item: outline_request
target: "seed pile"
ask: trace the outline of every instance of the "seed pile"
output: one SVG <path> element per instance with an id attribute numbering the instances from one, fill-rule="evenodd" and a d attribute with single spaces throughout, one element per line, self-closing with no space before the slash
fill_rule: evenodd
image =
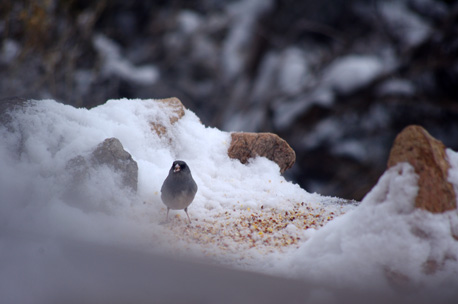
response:
<path id="1" fill-rule="evenodd" d="M 167 225 L 172 231 L 176 238 L 186 243 L 200 245 L 204 253 L 211 257 L 215 252 L 232 254 L 236 254 L 242 250 L 253 249 L 265 254 L 283 250 L 291 246 L 299 246 L 298 244 L 307 240 L 304 231 L 311 228 L 318 229 L 336 217 L 345 212 L 337 208 L 333 211 L 322 207 L 313 207 L 309 204 L 301 202 L 294 204 L 290 210 L 281 210 L 274 208 L 266 208 L 262 206 L 256 210 L 248 208 L 234 209 L 221 213 L 217 213 L 213 216 L 205 219 L 194 219 L 189 225 L 186 218 L 176 214 Z"/>

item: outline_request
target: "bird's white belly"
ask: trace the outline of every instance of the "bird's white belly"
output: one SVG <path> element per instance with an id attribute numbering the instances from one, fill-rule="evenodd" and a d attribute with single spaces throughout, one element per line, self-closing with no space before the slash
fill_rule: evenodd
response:
<path id="1" fill-rule="evenodd" d="M 185 192 L 183 192 L 179 194 L 174 196 L 173 199 L 169 199 L 166 203 L 167 206 L 171 209 L 176 210 L 183 209 L 189 206 L 193 199 L 194 199 L 194 195 L 190 195 L 192 194 Z"/>

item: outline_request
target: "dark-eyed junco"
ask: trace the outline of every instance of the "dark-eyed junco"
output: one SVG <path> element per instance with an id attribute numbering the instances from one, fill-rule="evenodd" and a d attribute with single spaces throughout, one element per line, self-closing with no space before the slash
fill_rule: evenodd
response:
<path id="1" fill-rule="evenodd" d="M 177 210 L 184 209 L 189 220 L 190 223 L 191 221 L 186 208 L 191 204 L 196 194 L 198 188 L 191 174 L 190 168 L 188 166 L 184 161 L 176 160 L 173 163 L 168 175 L 161 188 L 161 198 L 163 202 L 167 207 L 167 213 L 166 220 L 168 220 L 169 209 Z"/>

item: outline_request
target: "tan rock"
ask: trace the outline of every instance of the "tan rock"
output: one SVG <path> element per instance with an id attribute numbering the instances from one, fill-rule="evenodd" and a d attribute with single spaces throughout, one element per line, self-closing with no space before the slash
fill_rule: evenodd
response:
<path id="1" fill-rule="evenodd" d="M 156 102 L 161 103 L 163 107 L 165 107 L 170 108 L 175 115 L 171 115 L 170 118 L 170 123 L 172 124 L 179 120 L 180 118 L 184 116 L 185 112 L 184 109 L 185 109 L 183 105 L 179 99 L 175 97 L 171 97 L 173 98 L 162 99 L 156 100 Z M 156 132 L 159 136 L 163 136 L 167 132 L 166 128 L 163 124 L 156 122 L 150 122 L 151 129 Z"/>
<path id="2" fill-rule="evenodd" d="M 388 164 L 390 168 L 400 162 L 409 162 L 415 169 L 415 171 L 419 176 L 418 184 L 419 190 L 416 198 L 415 207 L 427 210 L 434 213 L 438 213 L 456 209 L 456 195 L 452 185 L 447 181 L 449 168 L 450 168 L 445 151 L 445 147 L 442 142 L 432 137 L 423 127 L 412 125 L 405 128 L 396 138 L 390 153 Z"/>
<path id="3" fill-rule="evenodd" d="M 292 167 L 295 161 L 295 153 L 294 151 L 285 140 L 281 139 L 278 135 L 271 133 L 245 133 L 232 133 L 231 136 L 232 140 L 228 152 L 228 157 L 235 159 L 239 159 L 244 165 L 248 160 L 249 158 L 253 158 L 257 156 L 263 156 L 275 162 L 279 165 L 281 173 Z"/>

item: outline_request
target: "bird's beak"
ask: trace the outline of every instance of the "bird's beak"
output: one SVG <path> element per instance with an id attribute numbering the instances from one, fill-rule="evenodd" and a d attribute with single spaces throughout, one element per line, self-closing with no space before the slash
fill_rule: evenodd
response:
<path id="1" fill-rule="evenodd" d="M 181 169 L 180 165 L 178 164 L 176 164 L 174 168 L 174 172 L 179 172 Z"/>

